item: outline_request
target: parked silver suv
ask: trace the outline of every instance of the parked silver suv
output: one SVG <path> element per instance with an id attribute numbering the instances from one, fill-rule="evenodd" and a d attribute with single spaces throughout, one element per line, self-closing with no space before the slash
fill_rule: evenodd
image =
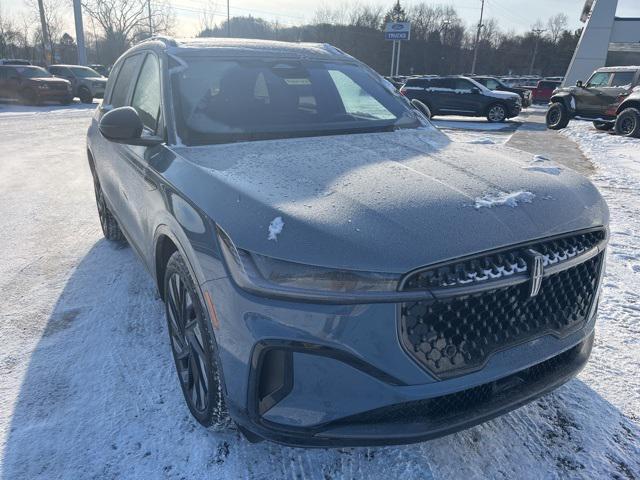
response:
<path id="1" fill-rule="evenodd" d="M 48 69 L 50 73 L 57 77 L 64 78 L 71 82 L 73 90 L 74 97 L 78 97 L 82 103 L 92 103 L 94 98 L 103 98 L 107 79 L 94 70 L 88 67 L 76 65 L 51 65 Z"/>

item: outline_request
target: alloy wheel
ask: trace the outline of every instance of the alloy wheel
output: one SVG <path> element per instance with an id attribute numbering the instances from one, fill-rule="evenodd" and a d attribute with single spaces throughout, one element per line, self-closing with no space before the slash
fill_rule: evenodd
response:
<path id="1" fill-rule="evenodd" d="M 629 135 L 635 129 L 636 125 L 636 119 L 630 116 L 628 117 L 623 119 L 619 128 L 620 128 L 620 132 L 624 135 Z"/>
<path id="2" fill-rule="evenodd" d="M 554 109 L 555 110 L 550 111 L 548 115 L 549 124 L 553 126 L 557 125 L 559 122 L 560 117 L 560 113 L 558 110 Z"/>
<path id="3" fill-rule="evenodd" d="M 505 108 L 499 105 L 495 105 L 489 110 L 488 115 L 489 119 L 493 122 L 500 122 L 504 120 L 506 116 Z"/>
<path id="4" fill-rule="evenodd" d="M 194 305 L 193 299 L 185 283 L 177 273 L 173 273 L 169 279 L 169 294 L 167 300 L 167 311 L 171 342 L 175 355 L 179 378 L 185 392 L 185 396 L 193 408 L 199 412 L 205 412 L 208 407 L 209 377 L 204 344 L 205 340 L 200 324 L 200 315 Z"/>

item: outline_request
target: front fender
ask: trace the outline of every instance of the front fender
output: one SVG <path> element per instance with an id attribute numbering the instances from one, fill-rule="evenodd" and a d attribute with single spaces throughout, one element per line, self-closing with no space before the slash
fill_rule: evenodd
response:
<path id="1" fill-rule="evenodd" d="M 576 108 L 575 100 L 572 94 L 567 92 L 563 92 L 552 95 L 550 99 L 550 104 L 558 102 L 564 104 L 570 114 L 573 115 L 575 114 Z"/>

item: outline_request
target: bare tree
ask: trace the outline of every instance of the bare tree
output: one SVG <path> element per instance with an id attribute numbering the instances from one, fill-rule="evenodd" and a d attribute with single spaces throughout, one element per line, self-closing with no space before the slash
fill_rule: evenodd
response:
<path id="1" fill-rule="evenodd" d="M 212 31 L 216 27 L 217 23 L 215 19 L 216 15 L 216 11 L 217 5 L 214 0 L 206 0 L 202 11 L 200 15 L 200 32 L 207 31 Z"/>
<path id="2" fill-rule="evenodd" d="M 550 17 L 547 23 L 547 29 L 549 33 L 549 38 L 551 39 L 552 43 L 557 44 L 562 34 L 566 29 L 568 24 L 568 16 L 564 13 L 559 13 L 551 17 Z"/>
<path id="3" fill-rule="evenodd" d="M 175 19 L 174 14 L 167 0 L 153 0 L 149 5 L 148 0 L 84 0 L 82 4 L 86 14 L 93 18 L 103 32 L 107 50 L 106 55 L 108 61 L 113 61 L 134 42 L 148 37 L 150 31 L 156 34 L 170 33 Z"/>

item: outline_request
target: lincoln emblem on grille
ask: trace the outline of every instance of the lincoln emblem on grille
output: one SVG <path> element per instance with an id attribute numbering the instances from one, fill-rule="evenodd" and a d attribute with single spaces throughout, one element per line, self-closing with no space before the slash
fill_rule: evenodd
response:
<path id="1" fill-rule="evenodd" d="M 533 297 L 537 296 L 541 288 L 544 271 L 543 256 L 538 252 L 532 249 L 528 249 L 526 253 L 528 258 L 528 270 L 531 274 L 529 293 L 529 297 Z"/>

